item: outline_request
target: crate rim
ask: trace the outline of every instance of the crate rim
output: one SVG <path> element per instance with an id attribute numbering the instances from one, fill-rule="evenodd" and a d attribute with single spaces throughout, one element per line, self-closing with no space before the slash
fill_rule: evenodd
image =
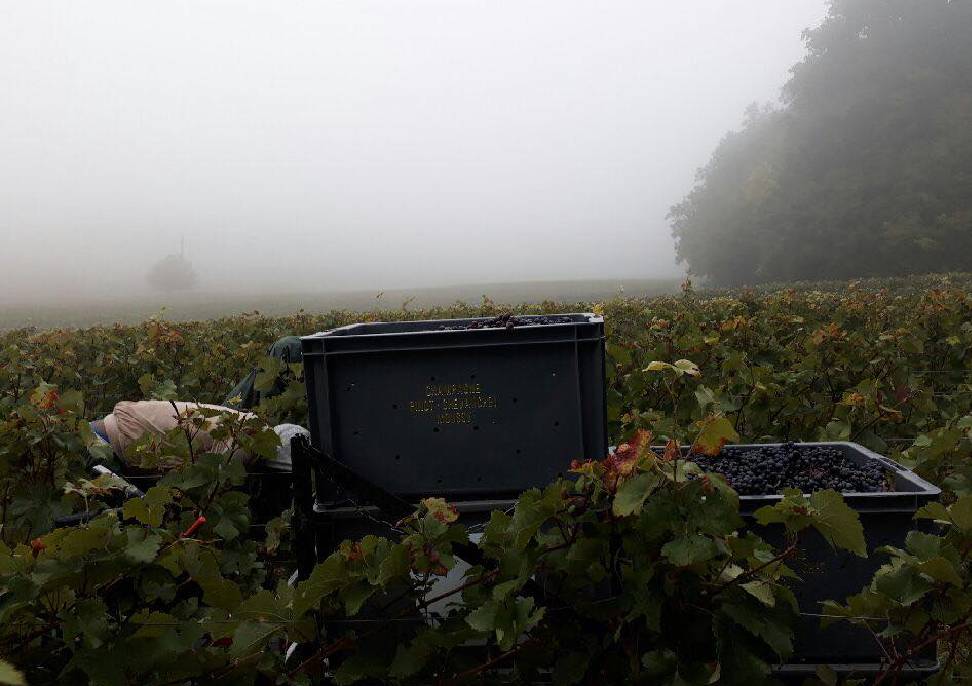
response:
<path id="1" fill-rule="evenodd" d="M 394 336 L 411 336 L 419 334 L 425 335 L 474 334 L 481 332 L 501 331 L 498 327 L 481 329 L 441 330 L 434 329 L 414 331 L 405 331 L 381 333 L 341 333 L 357 327 L 373 325 L 406 323 L 413 324 L 442 324 L 452 322 L 470 322 L 491 318 L 485 315 L 478 317 L 450 318 L 414 320 L 407 319 L 397 320 L 383 320 L 367 322 L 357 322 L 299 337 L 302 341 L 333 337 L 339 335 L 343 338 L 376 338 Z M 575 316 L 587 317 L 587 321 L 564 322 L 554 322 L 526 327 L 515 327 L 514 331 L 518 329 L 530 329 L 554 327 L 576 327 L 580 325 L 595 324 L 604 324 L 604 316 L 591 312 L 565 312 L 563 313 L 517 315 L 527 317 L 552 317 Z"/>

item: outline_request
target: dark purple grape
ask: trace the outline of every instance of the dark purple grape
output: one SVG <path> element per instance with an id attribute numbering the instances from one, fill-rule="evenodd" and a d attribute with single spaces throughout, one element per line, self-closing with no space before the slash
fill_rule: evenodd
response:
<path id="1" fill-rule="evenodd" d="M 838 447 L 814 446 L 789 443 L 780 445 L 770 445 L 744 449 L 729 447 L 716 457 L 690 453 L 689 458 L 705 471 L 720 473 L 740 495 L 754 495 L 778 493 L 785 488 L 798 488 L 806 493 L 829 488 L 843 493 L 884 491 L 888 489 L 888 471 L 880 464 L 870 460 L 859 464 L 847 459 Z"/>

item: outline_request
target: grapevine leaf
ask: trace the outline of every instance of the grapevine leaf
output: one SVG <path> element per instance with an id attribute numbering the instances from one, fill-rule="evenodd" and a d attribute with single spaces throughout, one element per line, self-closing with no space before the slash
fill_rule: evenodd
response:
<path id="1" fill-rule="evenodd" d="M 284 361 L 276 357 L 270 356 L 265 356 L 261 362 L 261 370 L 256 376 L 254 380 L 254 389 L 264 393 L 272 390 L 277 383 L 279 376 L 286 370 L 287 366 Z"/>
<path id="2" fill-rule="evenodd" d="M 692 447 L 693 452 L 714 456 L 719 454 L 726 443 L 739 441 L 739 437 L 732 424 L 725 416 L 711 415 L 698 422 L 699 432 Z"/>
<path id="3" fill-rule="evenodd" d="M 630 350 L 622 346 L 610 344 L 607 347 L 606 353 L 611 357 L 614 362 L 623 366 L 631 364 L 632 360 L 632 354 Z"/>
<path id="4" fill-rule="evenodd" d="M 905 544 L 908 551 L 923 561 L 928 560 L 939 555 L 941 552 L 943 542 L 943 538 L 919 531 L 914 530 L 907 533 Z"/>
<path id="5" fill-rule="evenodd" d="M 468 614 L 466 621 L 474 630 L 484 633 L 490 633 L 494 631 L 500 606 L 496 601 L 489 601 Z"/>
<path id="6" fill-rule="evenodd" d="M 875 590 L 884 595 L 905 606 L 910 606 L 923 597 L 932 588 L 932 584 L 921 575 L 916 568 L 896 562 L 890 566 L 883 567 L 876 576 L 873 583 Z"/>
<path id="7" fill-rule="evenodd" d="M 157 527 L 162 523 L 166 505 L 171 502 L 172 490 L 163 486 L 156 486 L 149 489 L 143 497 L 128 499 L 123 506 L 123 516 L 127 519 L 135 519 L 146 526 Z"/>
<path id="8" fill-rule="evenodd" d="M 119 659 L 106 659 L 102 652 L 94 650 L 78 650 L 64 669 L 64 673 L 76 669 L 87 675 L 89 683 L 101 686 L 124 686 L 127 682 L 123 661 Z"/>
<path id="9" fill-rule="evenodd" d="M 501 647 L 505 650 L 509 649 L 520 635 L 534 627 L 545 615 L 545 607 L 534 609 L 534 599 L 530 597 L 519 597 L 514 599 L 512 628 L 504 635 L 497 630 L 497 638 Z"/>
<path id="10" fill-rule="evenodd" d="M 919 508 L 915 515 L 916 519 L 930 519 L 949 523 L 950 519 L 947 507 L 941 503 L 936 501 Z"/>
<path id="11" fill-rule="evenodd" d="M 62 614 L 65 639 L 71 642 L 77 641 L 89 648 L 97 649 L 104 644 L 108 636 L 108 618 L 106 605 L 99 599 L 90 598 L 81 601 L 68 613 Z"/>
<path id="12" fill-rule="evenodd" d="M 711 559 L 719 554 L 719 549 L 714 540 L 704 535 L 697 534 L 680 536 L 662 546 L 661 552 L 674 566 L 683 567 Z"/>
<path id="13" fill-rule="evenodd" d="M 818 433 L 819 440 L 826 441 L 846 441 L 850 439 L 852 427 L 850 422 L 838 419 L 833 419 L 827 423 L 825 427 Z"/>
<path id="14" fill-rule="evenodd" d="M 552 504 L 546 494 L 542 494 L 538 489 L 532 489 L 523 493 L 517 503 L 512 520 L 513 540 L 514 545 L 518 548 L 524 547 L 545 521 L 556 512 L 556 505 Z"/>
<path id="15" fill-rule="evenodd" d="M 775 606 L 775 598 L 771 584 L 761 581 L 750 581 L 741 585 L 741 587 L 756 598 L 765 605 L 771 607 Z"/>
<path id="16" fill-rule="evenodd" d="M 56 530 L 44 538 L 49 541 L 49 547 L 60 550 L 61 556 L 79 558 L 94 550 L 106 548 L 113 535 L 117 530 L 118 521 L 107 517 L 101 517 L 91 522 L 87 526 L 74 529 Z M 59 538 L 60 531 L 64 531 L 63 538 Z"/>
<path id="17" fill-rule="evenodd" d="M 667 370 L 674 369 L 673 365 L 657 360 L 650 362 L 649 364 L 643 371 L 647 372 L 650 371 L 663 371 Z"/>
<path id="18" fill-rule="evenodd" d="M 242 601 L 242 593 L 239 587 L 231 581 L 220 576 L 216 576 L 197 580 L 203 591 L 203 600 L 210 606 L 232 611 L 239 606 Z"/>
<path id="19" fill-rule="evenodd" d="M 733 601 L 722 604 L 722 611 L 735 622 L 743 627 L 752 634 L 760 638 L 778 655 L 782 657 L 788 656 L 792 651 L 792 629 L 769 612 L 765 611 L 762 607 L 754 607 L 752 603 L 745 603 Z"/>
<path id="20" fill-rule="evenodd" d="M 395 655 L 389 668 L 389 676 L 399 680 L 415 675 L 425 667 L 434 648 L 433 644 L 435 637 L 431 631 L 421 634 L 408 644 L 401 643 L 397 646 Z"/>
<path id="21" fill-rule="evenodd" d="M 491 594 L 494 599 L 499 601 L 502 600 L 518 589 L 522 585 L 522 581 L 518 578 L 498 583 L 493 587 Z"/>
<path id="22" fill-rule="evenodd" d="M 156 611 L 147 613 L 143 612 L 136 615 L 132 618 L 133 623 L 140 626 L 134 635 L 139 638 L 147 638 L 156 639 L 161 637 L 168 631 L 178 622 L 177 618 L 170 614 Z"/>
<path id="23" fill-rule="evenodd" d="M 612 513 L 618 517 L 626 517 L 640 512 L 645 501 L 662 481 L 657 474 L 652 472 L 644 472 L 624 481 L 618 489 L 612 505 Z"/>
<path id="24" fill-rule="evenodd" d="M 348 574 L 345 560 L 339 554 L 329 556 L 326 560 L 315 567 L 308 578 L 298 584 L 294 602 L 295 615 L 299 616 L 318 606 L 323 598 L 339 589 L 348 582 Z"/>
<path id="25" fill-rule="evenodd" d="M 150 397 L 151 391 L 156 385 L 155 377 L 150 373 L 146 373 L 137 378 L 137 383 L 144 397 Z"/>
<path id="26" fill-rule="evenodd" d="M 948 507 L 949 520 L 957 527 L 964 532 L 972 532 L 972 495 L 964 495 Z"/>
<path id="27" fill-rule="evenodd" d="M 813 493 L 808 501 L 814 510 L 813 525 L 836 548 L 848 550 L 861 557 L 867 557 L 867 549 L 863 529 L 858 513 L 848 506 L 840 494 L 832 490 L 826 490 Z"/>
<path id="28" fill-rule="evenodd" d="M 209 606 L 233 612 L 242 602 L 242 591 L 236 584 L 222 576 L 217 558 L 213 551 L 197 546 L 191 546 L 184 549 L 182 559 L 186 570 L 203 591 L 203 601 Z"/>
<path id="29" fill-rule="evenodd" d="M 144 530 L 135 528 L 130 528 L 126 531 L 127 539 L 127 543 L 125 547 L 125 555 L 133 561 L 146 564 L 152 562 L 155 558 L 161 543 L 161 537 L 156 534 L 149 533 Z"/>
<path id="30" fill-rule="evenodd" d="M 348 617 L 353 616 L 357 614 L 365 603 L 378 589 L 364 580 L 344 589 L 343 588 L 340 595 L 345 605 L 345 612 Z"/>
<path id="31" fill-rule="evenodd" d="M 236 656 L 240 656 L 255 652 L 263 652 L 265 641 L 275 632 L 276 626 L 267 623 L 251 621 L 243 621 L 233 633 L 230 654 Z"/>
<path id="32" fill-rule="evenodd" d="M 264 549 L 268 555 L 274 555 L 277 551 L 283 539 L 290 527 L 289 517 L 280 516 L 282 517 L 276 517 L 269 521 L 266 526 L 266 536 L 264 544 Z"/>
<path id="33" fill-rule="evenodd" d="M 434 497 L 422 499 L 421 504 L 425 511 L 443 524 L 450 524 L 458 520 L 459 516 L 455 507 L 442 498 Z"/>
<path id="34" fill-rule="evenodd" d="M 684 374 L 696 377 L 700 375 L 700 371 L 698 366 L 690 360 L 684 359 L 679 359 L 672 365 L 680 374 Z"/>
<path id="35" fill-rule="evenodd" d="M 334 681 L 340 686 L 344 686 L 367 678 L 376 679 L 384 678 L 387 674 L 393 654 L 394 645 L 387 641 L 370 641 L 362 642 L 356 652 L 343 661 L 334 674 Z"/>
<path id="36" fill-rule="evenodd" d="M 822 664 L 817 667 L 816 672 L 817 678 L 826 686 L 837 686 L 838 682 L 838 674 L 828 665 Z"/>
<path id="37" fill-rule="evenodd" d="M 709 407 L 717 402 L 716 396 L 713 390 L 704 385 L 700 385 L 694 392 L 699 408 L 703 413 L 707 411 Z"/>
<path id="38" fill-rule="evenodd" d="M 958 573 L 954 565 L 944 557 L 938 556 L 923 562 L 916 567 L 918 571 L 930 577 L 936 581 L 951 584 L 957 587 L 961 587 L 963 583 L 962 577 Z"/>
<path id="39" fill-rule="evenodd" d="M 383 587 L 387 586 L 391 582 L 408 574 L 410 570 L 410 561 L 408 547 L 402 544 L 395 544 L 390 549 L 388 553 L 381 562 L 377 582 Z"/>
<path id="40" fill-rule="evenodd" d="M 864 538 L 863 529 L 857 512 L 848 506 L 840 494 L 832 490 L 817 491 L 807 499 L 797 489 L 784 489 L 784 498 L 774 506 L 766 506 L 757 510 L 754 515 L 761 526 L 781 522 L 790 532 L 797 532 L 810 527 L 815 528 L 835 548 L 848 550 L 861 557 L 867 557 L 866 542 Z"/>

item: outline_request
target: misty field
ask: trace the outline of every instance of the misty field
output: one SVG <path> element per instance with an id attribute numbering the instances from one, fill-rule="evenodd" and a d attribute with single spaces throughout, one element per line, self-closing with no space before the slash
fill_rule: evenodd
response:
<path id="1" fill-rule="evenodd" d="M 255 311 L 267 315 L 284 315 L 298 311 L 317 312 L 336 310 L 361 311 L 390 310 L 418 310 L 424 308 L 449 306 L 459 302 L 477 304 L 485 298 L 496 303 L 602 301 L 621 296 L 647 297 L 677 292 L 680 280 L 676 278 L 642 278 L 469 284 L 434 288 L 395 289 L 368 291 L 349 291 L 242 293 L 208 292 L 204 290 L 96 299 L 92 297 L 76 298 L 68 292 L 29 301 L 15 300 L 4 301 L 0 293 L 0 330 L 24 327 L 52 328 L 57 327 L 79 327 L 116 323 L 133 324 L 157 315 L 172 321 L 208 319 Z"/>

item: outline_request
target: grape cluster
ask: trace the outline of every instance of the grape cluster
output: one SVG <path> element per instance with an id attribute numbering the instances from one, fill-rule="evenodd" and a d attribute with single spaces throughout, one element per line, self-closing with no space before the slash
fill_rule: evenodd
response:
<path id="1" fill-rule="evenodd" d="M 519 327 L 538 326 L 542 325 L 572 323 L 571 318 L 566 316 L 547 316 L 543 315 L 525 316 L 518 316 L 511 313 L 506 313 L 496 317 L 485 319 L 477 319 L 467 324 L 452 326 L 440 325 L 437 329 L 441 331 L 450 330 L 469 330 L 503 328 L 510 330 Z"/>
<path id="2" fill-rule="evenodd" d="M 780 445 L 740 448 L 727 447 L 717 456 L 713 457 L 692 453 L 687 457 L 705 471 L 720 473 L 741 496 L 779 493 L 786 488 L 796 488 L 806 492 L 829 489 L 845 493 L 863 493 L 889 490 L 890 472 L 876 461 L 868 460 L 859 464 L 848 460 L 839 448 L 788 443 Z"/>

